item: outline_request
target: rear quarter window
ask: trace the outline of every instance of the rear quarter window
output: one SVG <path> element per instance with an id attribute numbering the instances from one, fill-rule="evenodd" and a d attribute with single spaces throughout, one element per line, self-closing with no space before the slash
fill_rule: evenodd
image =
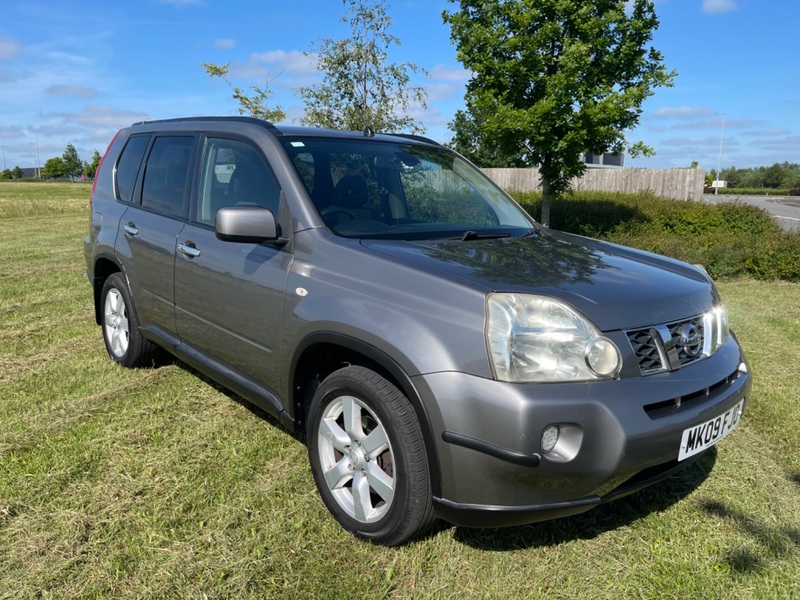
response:
<path id="1" fill-rule="evenodd" d="M 127 143 L 121 154 L 116 167 L 116 194 L 117 198 L 128 203 L 132 201 L 135 185 L 145 152 L 150 140 L 150 135 L 139 135 L 130 137 Z"/>

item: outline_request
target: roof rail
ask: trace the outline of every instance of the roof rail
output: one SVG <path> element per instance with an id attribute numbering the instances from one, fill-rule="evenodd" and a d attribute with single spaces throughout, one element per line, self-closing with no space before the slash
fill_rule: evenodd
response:
<path id="1" fill-rule="evenodd" d="M 196 117 L 186 117 L 163 119 L 148 120 L 134 123 L 133 126 L 161 123 L 202 122 L 219 121 L 233 121 L 252 124 L 263 127 L 275 134 L 280 132 L 272 122 L 253 117 L 243 116 L 198 116 Z"/>
<path id="2" fill-rule="evenodd" d="M 413 134 L 395 133 L 391 135 L 417 141 L 425 142 L 431 144 L 439 146 L 443 146 L 442 144 L 432 139 L 428 138 L 424 136 Z"/>

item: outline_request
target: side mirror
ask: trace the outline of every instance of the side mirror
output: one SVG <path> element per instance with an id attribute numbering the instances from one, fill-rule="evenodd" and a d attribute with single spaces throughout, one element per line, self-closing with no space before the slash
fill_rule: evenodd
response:
<path id="1" fill-rule="evenodd" d="M 288 240 L 280 236 L 280 228 L 271 210 L 258 206 L 232 206 L 219 209 L 216 216 L 215 231 L 216 237 L 220 240 L 237 243 L 257 243 L 270 242 L 284 245 Z"/>

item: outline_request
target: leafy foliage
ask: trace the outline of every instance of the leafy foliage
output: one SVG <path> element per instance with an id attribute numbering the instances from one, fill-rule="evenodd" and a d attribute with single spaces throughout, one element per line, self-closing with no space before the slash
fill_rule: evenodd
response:
<path id="1" fill-rule="evenodd" d="M 92 179 L 95 177 L 96 172 L 101 160 L 101 155 L 96 149 L 93 154 L 91 163 L 86 163 L 85 165 L 84 172 L 87 178 Z"/>
<path id="2" fill-rule="evenodd" d="M 13 170 L 11 169 L 4 169 L 0 174 L 0 180 L 6 180 L 21 179 L 23 176 L 23 171 L 19 166 L 15 166 Z"/>
<path id="3" fill-rule="evenodd" d="M 67 176 L 67 169 L 62 157 L 53 157 L 46 161 L 41 173 L 43 178 L 59 178 Z"/>
<path id="4" fill-rule="evenodd" d="M 787 188 L 767 188 L 763 187 L 757 188 L 730 187 L 716 189 L 712 188 L 704 188 L 704 193 L 726 195 L 737 195 L 760 196 L 770 195 L 773 196 L 777 195 L 780 196 L 790 195 L 791 190 Z"/>
<path id="5" fill-rule="evenodd" d="M 747 168 L 737 168 L 733 166 L 720 170 L 720 178 L 728 183 L 729 188 L 740 188 L 761 189 L 763 194 L 763 189 L 787 189 L 800 187 L 800 164 L 786 162 L 776 163 L 770 166 L 763 166 Z M 716 177 L 716 171 L 712 168 L 711 173 L 712 177 Z"/>
<path id="6" fill-rule="evenodd" d="M 626 144 L 622 133 L 638 124 L 642 103 L 659 86 L 670 86 L 675 73 L 666 70 L 660 53 L 648 45 L 659 23 L 651 0 L 458 0 L 460 11 L 443 13 L 443 18 L 451 27 L 451 37 L 457 46 L 459 59 L 473 74 L 466 91 L 467 111 L 459 114 L 453 124 L 463 130 L 456 135 L 456 143 L 475 158 L 496 153 L 508 160 L 520 159 L 527 165 L 540 165 L 543 190 L 542 221 L 549 224 L 550 200 L 568 189 L 570 180 L 586 170 L 580 154 L 587 152 L 621 151 Z M 639 143 L 628 147 L 630 154 L 650 154 L 653 150 Z M 473 148 L 492 148 L 474 154 Z M 468 124 L 472 131 L 462 129 Z"/>
<path id="7" fill-rule="evenodd" d="M 209 63 L 202 63 L 201 65 L 210 77 L 220 78 L 231 87 L 233 98 L 239 102 L 238 114 L 239 114 L 276 122 L 283 121 L 286 115 L 283 109 L 279 106 L 270 107 L 269 101 L 274 92 L 268 88 L 271 81 L 267 76 L 264 87 L 250 86 L 253 94 L 249 95 L 242 89 L 233 85 L 228 76 L 230 64 L 216 65 Z"/>
<path id="8" fill-rule="evenodd" d="M 751 205 L 732 203 L 713 205 L 698 202 L 668 200 L 649 194 L 631 194 L 596 192 L 571 192 L 560 202 L 554 205 L 552 215 L 553 226 L 558 229 L 646 250 L 704 266 L 715 279 L 748 276 L 766 280 L 800 281 L 800 233 L 784 233 L 767 212 Z M 515 197 L 531 215 L 537 216 L 541 209 L 541 193 L 514 193 Z"/>
<path id="9" fill-rule="evenodd" d="M 450 127 L 454 134 L 452 140 L 448 145 L 477 165 L 484 168 L 517 168 L 526 166 L 526 162 L 521 154 L 510 154 L 503 152 L 498 146 L 484 142 L 482 128 L 486 120 L 476 107 L 471 112 L 460 110 L 456 111 Z"/>
<path id="10" fill-rule="evenodd" d="M 349 6 L 342 20 L 351 26 L 351 35 L 343 40 L 323 39 L 319 41 L 317 69 L 324 74 L 323 82 L 315 85 L 302 87 L 298 90 L 305 103 L 305 116 L 300 120 L 302 124 L 335 129 L 360 130 L 370 126 L 374 131 L 424 133 L 424 127 L 407 113 L 412 103 L 426 108 L 427 93 L 424 88 L 410 85 L 411 74 L 428 74 L 414 63 L 387 63 L 390 46 L 400 45 L 399 39 L 388 32 L 391 22 L 384 0 L 343 0 L 344 4 Z"/>
<path id="11" fill-rule="evenodd" d="M 74 145 L 68 144 L 62 157 L 62 161 L 64 166 L 64 175 L 70 177 L 75 177 L 80 176 L 83 171 L 83 164 Z"/>

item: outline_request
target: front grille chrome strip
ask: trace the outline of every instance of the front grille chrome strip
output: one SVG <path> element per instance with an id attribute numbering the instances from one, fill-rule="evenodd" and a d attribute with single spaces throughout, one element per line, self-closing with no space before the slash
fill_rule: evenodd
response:
<path id="1" fill-rule="evenodd" d="M 642 375 L 649 375 L 676 370 L 705 358 L 707 354 L 698 350 L 704 347 L 704 337 L 705 329 L 702 315 L 671 323 L 656 325 L 649 327 L 625 331 L 638 362 Z"/>

